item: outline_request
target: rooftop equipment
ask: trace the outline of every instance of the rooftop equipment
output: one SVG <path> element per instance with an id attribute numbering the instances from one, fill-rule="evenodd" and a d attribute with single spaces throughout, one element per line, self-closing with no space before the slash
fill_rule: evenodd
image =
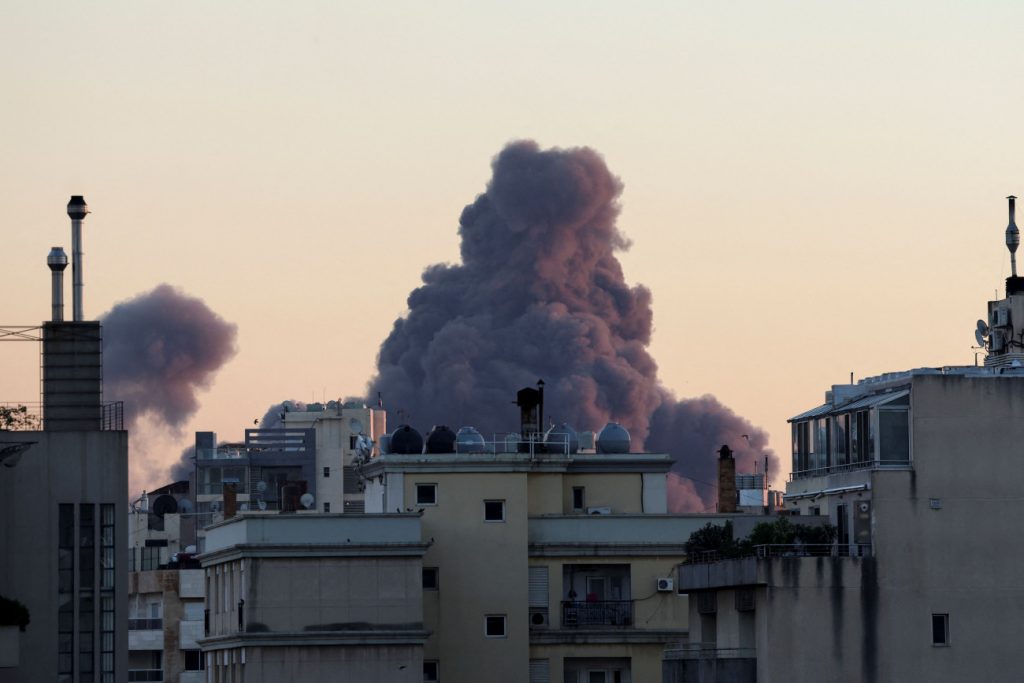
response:
<path id="1" fill-rule="evenodd" d="M 390 452 L 396 454 L 418 454 L 422 453 L 423 447 L 423 439 L 419 432 L 408 425 L 401 425 L 391 434 L 390 445 Z"/>
<path id="2" fill-rule="evenodd" d="M 631 444 L 631 439 L 628 430 L 620 424 L 614 422 L 610 422 L 599 432 L 597 440 L 597 452 L 601 454 L 620 454 L 629 453 Z"/>
<path id="3" fill-rule="evenodd" d="M 485 440 L 478 430 L 471 426 L 464 426 L 458 430 L 456 441 L 456 452 L 461 453 L 483 453 L 485 450 Z"/>
<path id="4" fill-rule="evenodd" d="M 72 228 L 73 312 L 73 321 L 79 322 L 84 320 L 83 305 L 84 275 L 82 244 L 81 234 L 82 222 L 90 211 L 82 195 L 72 196 L 67 206 L 67 214 L 71 218 Z"/>
<path id="5" fill-rule="evenodd" d="M 68 258 L 62 247 L 54 246 L 49 253 L 47 259 L 47 264 L 51 272 L 51 278 L 52 294 L 51 299 L 52 305 L 51 322 L 60 322 L 64 321 L 63 280 L 63 272 L 68 264 Z"/>
<path id="6" fill-rule="evenodd" d="M 447 425 L 435 425 L 428 434 L 426 441 L 426 453 L 433 454 L 451 453 L 455 452 L 456 434 Z"/>

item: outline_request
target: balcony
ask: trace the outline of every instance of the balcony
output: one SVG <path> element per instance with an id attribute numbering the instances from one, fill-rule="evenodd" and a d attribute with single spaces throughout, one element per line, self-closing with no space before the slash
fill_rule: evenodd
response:
<path id="1" fill-rule="evenodd" d="M 756 650 L 752 648 L 717 648 L 714 643 L 688 643 L 674 645 L 665 649 L 663 665 L 663 680 L 669 683 L 752 683 L 756 682 Z"/>
<path id="2" fill-rule="evenodd" d="M 164 636 L 162 619 L 129 619 L 128 646 L 131 651 L 145 651 L 164 650 Z"/>
<path id="3" fill-rule="evenodd" d="M 163 669 L 130 669 L 128 672 L 128 679 L 129 683 L 161 683 L 163 680 Z"/>
<path id="4" fill-rule="evenodd" d="M 634 606 L 632 600 L 606 600 L 604 601 L 562 601 L 562 609 L 561 624 L 563 628 L 572 629 L 594 627 L 600 628 L 607 627 L 632 627 L 634 623 Z"/>
<path id="5" fill-rule="evenodd" d="M 129 630 L 162 630 L 163 627 L 162 618 L 139 618 L 137 619 L 128 619 Z"/>
<path id="6" fill-rule="evenodd" d="M 905 459 L 899 460 L 870 460 L 840 464 L 794 471 L 791 474 L 788 481 L 827 476 L 861 470 L 913 470 L 912 462 Z"/>

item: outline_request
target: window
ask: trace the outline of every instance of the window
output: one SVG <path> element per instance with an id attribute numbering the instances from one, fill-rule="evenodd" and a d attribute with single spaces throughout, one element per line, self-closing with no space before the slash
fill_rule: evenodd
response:
<path id="1" fill-rule="evenodd" d="M 484 520 L 488 522 L 505 522 L 505 501 L 501 500 L 489 500 L 484 502 Z"/>
<path id="2" fill-rule="evenodd" d="M 323 466 L 323 477 L 325 478 L 329 478 L 330 476 L 330 467 L 325 466 L 324 468 Z"/>
<path id="3" fill-rule="evenodd" d="M 323 512 L 328 513 L 330 512 L 330 503 L 328 502 L 324 502 L 323 505 Z"/>
<path id="4" fill-rule="evenodd" d="M 349 441 L 349 449 L 354 451 L 357 447 L 358 439 L 358 434 L 350 434 Z"/>
<path id="5" fill-rule="evenodd" d="M 204 669 L 202 652 L 199 650 L 185 650 L 185 671 L 200 671 Z"/>
<path id="6" fill-rule="evenodd" d="M 417 505 L 437 505 L 437 484 L 416 484 L 416 501 Z"/>
<path id="7" fill-rule="evenodd" d="M 435 591 L 439 589 L 439 575 L 438 568 L 434 567 L 424 567 L 422 571 L 422 588 L 425 590 L 433 590 Z"/>
<path id="8" fill-rule="evenodd" d="M 573 487 L 572 491 L 573 501 L 572 507 L 573 511 L 582 511 L 585 507 L 585 487 Z"/>
<path id="9" fill-rule="evenodd" d="M 507 636 L 506 629 L 506 623 L 507 619 L 506 615 L 487 615 L 485 618 L 485 636 L 489 638 L 504 638 Z"/>
<path id="10" fill-rule="evenodd" d="M 932 614 L 932 639 L 933 645 L 940 646 L 949 646 L 949 614 Z"/>
<path id="11" fill-rule="evenodd" d="M 440 681 L 439 674 L 439 663 L 435 660 L 424 660 L 423 667 L 423 681 L 427 683 Z"/>

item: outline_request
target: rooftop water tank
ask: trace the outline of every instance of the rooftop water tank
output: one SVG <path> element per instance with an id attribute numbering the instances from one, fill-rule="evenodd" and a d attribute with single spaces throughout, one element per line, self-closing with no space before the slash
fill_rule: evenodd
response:
<path id="1" fill-rule="evenodd" d="M 457 434 L 456 447 L 458 453 L 483 453 L 485 449 L 485 441 L 483 436 L 472 426 L 465 426 L 460 428 Z"/>
<path id="2" fill-rule="evenodd" d="M 601 454 L 622 454 L 630 452 L 630 436 L 628 431 L 620 424 L 613 422 L 609 422 L 600 432 L 597 439 L 597 452 Z"/>
<path id="3" fill-rule="evenodd" d="M 419 432 L 408 425 L 401 425 L 391 434 L 390 447 L 390 452 L 396 454 L 418 454 L 422 453 L 423 445 L 423 440 Z"/>
<path id="4" fill-rule="evenodd" d="M 579 449 L 579 442 L 577 433 L 572 427 L 564 423 L 561 423 L 549 429 L 546 433 L 544 438 L 545 448 L 548 453 L 559 454 L 576 454 Z"/>
<path id="5" fill-rule="evenodd" d="M 427 437 L 426 442 L 426 453 L 434 454 L 451 453 L 455 452 L 456 435 L 447 425 L 437 425 L 432 428 Z"/>
<path id="6" fill-rule="evenodd" d="M 386 454 L 391 453 L 390 447 L 391 439 L 391 435 L 387 434 L 382 434 L 379 439 L 379 448 L 381 454 Z"/>

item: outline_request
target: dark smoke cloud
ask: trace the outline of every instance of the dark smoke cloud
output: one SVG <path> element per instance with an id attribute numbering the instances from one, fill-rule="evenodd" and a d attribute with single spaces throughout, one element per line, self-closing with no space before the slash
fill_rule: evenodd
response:
<path id="1" fill-rule="evenodd" d="M 461 265 L 430 265 L 423 274 L 423 284 L 408 296 L 408 315 L 398 319 L 378 354 L 378 374 L 369 384 L 368 401 L 380 391 L 389 411 L 423 430 L 433 424 L 474 425 L 486 434 L 517 429 L 514 390 L 546 380 L 546 412 L 554 421 L 565 421 L 579 429 L 599 429 L 610 419 L 624 424 L 634 437 L 633 447 L 672 453 L 677 474 L 713 482 L 715 451 L 724 442 L 737 450 L 738 469 L 748 472 L 767 449 L 765 434 L 710 397 L 679 401 L 657 380 L 657 365 L 648 352 L 652 322 L 651 294 L 644 286 L 628 287 L 614 252 L 628 248 L 628 242 L 615 225 L 622 186 L 595 151 L 586 148 L 542 150 L 531 140 L 509 144 L 492 162 L 493 176 L 484 193 L 464 209 L 460 219 Z M 715 491 L 707 486 L 689 486 L 679 476 L 671 478 L 673 510 L 698 510 L 714 503 Z"/>
<path id="2" fill-rule="evenodd" d="M 305 410 L 305 403 L 295 400 L 291 400 L 271 405 L 267 410 L 261 419 L 258 426 L 259 429 L 274 429 L 284 427 L 284 422 L 282 416 L 285 411 L 285 407 L 286 403 L 290 403 L 294 406 L 290 410 L 301 411 Z"/>
<path id="3" fill-rule="evenodd" d="M 117 304 L 102 318 L 104 329 L 104 391 L 106 399 L 124 401 L 125 417 L 128 426 L 134 425 L 141 416 L 146 415 L 177 431 L 198 409 L 197 392 L 209 387 L 216 373 L 236 352 L 237 328 L 212 311 L 202 300 L 189 296 L 166 284 L 161 284 L 153 290 Z"/>

